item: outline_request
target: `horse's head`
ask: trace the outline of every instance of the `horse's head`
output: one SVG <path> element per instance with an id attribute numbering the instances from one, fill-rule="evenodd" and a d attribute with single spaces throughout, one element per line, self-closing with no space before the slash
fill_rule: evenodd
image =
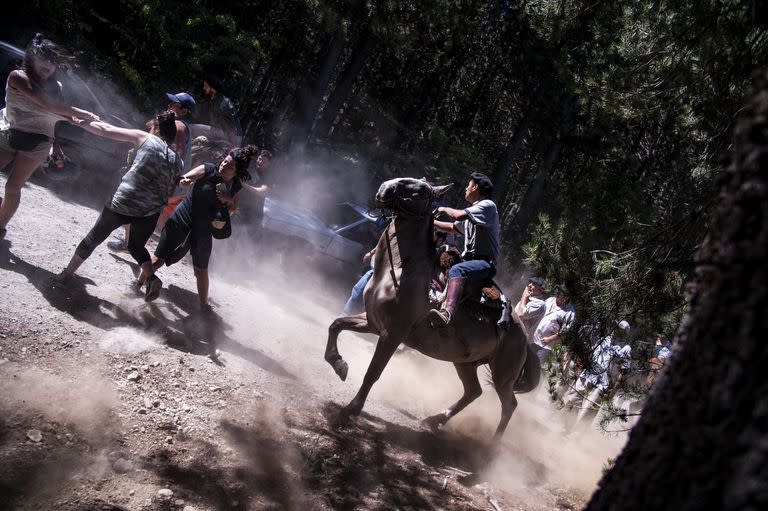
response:
<path id="1" fill-rule="evenodd" d="M 430 214 L 433 201 L 443 196 L 452 185 L 432 186 L 425 179 L 405 178 L 398 178 L 383 182 L 376 195 L 376 202 L 379 207 L 392 210 L 398 216 L 425 216 Z"/>

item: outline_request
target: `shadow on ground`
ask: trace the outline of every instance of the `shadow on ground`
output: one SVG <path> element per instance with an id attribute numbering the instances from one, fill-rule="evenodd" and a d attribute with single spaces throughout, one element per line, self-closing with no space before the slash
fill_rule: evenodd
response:
<path id="1" fill-rule="evenodd" d="M 58 281 L 55 273 L 27 262 L 14 254 L 6 240 L 0 240 L 0 268 L 23 275 L 41 294 L 50 305 L 76 319 L 105 330 L 126 326 L 147 331 L 162 338 L 167 345 L 175 349 L 193 354 L 211 356 L 216 363 L 221 363 L 216 356 L 216 349 L 219 348 L 251 362 L 265 370 L 278 376 L 292 379 L 296 377 L 277 361 L 260 351 L 244 345 L 226 334 L 232 328 L 216 313 L 201 314 L 196 294 L 174 285 L 163 290 L 163 308 L 155 302 L 145 304 L 137 293 L 125 292 L 134 294 L 129 298 L 136 301 L 136 307 L 129 311 L 119 305 L 89 293 L 87 287 L 97 285 L 92 280 L 75 275 L 64 282 Z M 116 257 L 126 263 L 135 264 Z"/>
<path id="2" fill-rule="evenodd" d="M 186 455 L 165 447 L 146 458 L 145 468 L 172 482 L 185 499 L 198 500 L 215 509 L 354 509 L 480 509 L 465 486 L 459 483 L 457 474 L 478 471 L 487 465 L 490 455 L 490 446 L 450 433 L 435 434 L 399 425 L 365 414 L 344 427 L 333 426 L 341 407 L 327 402 L 319 413 L 292 409 L 283 411 L 279 418 L 268 419 L 269 413 L 255 412 L 260 417 L 221 421 L 220 428 L 231 450 L 220 450 L 208 442 L 197 442 Z"/>

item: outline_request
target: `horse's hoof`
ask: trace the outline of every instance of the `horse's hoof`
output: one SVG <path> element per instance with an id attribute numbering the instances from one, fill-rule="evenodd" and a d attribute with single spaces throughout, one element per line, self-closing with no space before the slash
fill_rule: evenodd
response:
<path id="1" fill-rule="evenodd" d="M 348 365 L 343 359 L 339 359 L 332 364 L 334 370 L 341 380 L 345 382 L 348 372 Z"/>
<path id="2" fill-rule="evenodd" d="M 426 426 L 434 433 L 438 431 L 440 427 L 444 425 L 446 421 L 445 415 L 442 413 L 441 413 L 425 418 L 420 422 Z"/>

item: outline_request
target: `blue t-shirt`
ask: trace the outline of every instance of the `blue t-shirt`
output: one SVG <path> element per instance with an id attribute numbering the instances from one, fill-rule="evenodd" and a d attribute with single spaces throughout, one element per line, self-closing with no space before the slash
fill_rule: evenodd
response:
<path id="1" fill-rule="evenodd" d="M 465 247 L 461 256 L 488 257 L 494 262 L 498 260 L 499 254 L 499 242 L 500 222 L 496 204 L 490 199 L 483 199 L 476 202 L 464 210 L 469 217 L 465 220 L 454 224 L 457 231 L 464 235 Z"/>

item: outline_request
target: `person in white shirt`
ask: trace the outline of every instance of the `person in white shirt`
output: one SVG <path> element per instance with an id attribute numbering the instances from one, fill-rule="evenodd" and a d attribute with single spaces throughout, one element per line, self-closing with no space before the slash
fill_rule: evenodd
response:
<path id="1" fill-rule="evenodd" d="M 546 282 L 543 278 L 533 276 L 528 279 L 528 283 L 522 292 L 520 299 L 515 306 L 515 311 L 525 327 L 529 342 L 532 342 L 534 332 L 545 311 L 545 297 L 544 292 L 546 288 Z"/>
<path id="2" fill-rule="evenodd" d="M 575 310 L 570 301 L 570 294 L 565 284 L 559 284 L 555 290 L 555 296 L 546 299 L 544 306 L 544 312 L 542 317 L 533 333 L 533 343 L 542 364 L 546 363 L 550 359 L 554 347 L 560 343 L 562 337 L 571 327 L 575 319 Z"/>
<path id="3" fill-rule="evenodd" d="M 564 400 L 566 404 L 579 410 L 571 428 L 582 421 L 588 413 L 594 415 L 595 410 L 599 408 L 598 402 L 608 394 L 609 387 L 618 382 L 620 370 L 616 370 L 612 376 L 611 371 L 614 367 L 620 367 L 626 369 L 631 357 L 631 346 L 621 343 L 628 336 L 631 326 L 626 320 L 621 320 L 616 326 L 613 332 L 603 337 L 592 347 L 591 362 L 589 367 L 583 369 L 573 387 Z"/>
<path id="4" fill-rule="evenodd" d="M 74 58 L 61 47 L 38 33 L 27 46 L 23 62 L 23 68 L 12 71 L 8 77 L 5 90 L 6 106 L 0 112 L 0 168 L 10 163 L 11 167 L 5 186 L 4 196 L 0 198 L 0 240 L 5 236 L 7 225 L 19 206 L 23 187 L 32 174 L 46 159 L 51 149 L 56 124 L 61 121 L 73 122 L 81 120 L 98 121 L 99 117 L 94 113 L 63 103 L 61 85 L 56 78 L 56 73 L 69 67 Z"/>

